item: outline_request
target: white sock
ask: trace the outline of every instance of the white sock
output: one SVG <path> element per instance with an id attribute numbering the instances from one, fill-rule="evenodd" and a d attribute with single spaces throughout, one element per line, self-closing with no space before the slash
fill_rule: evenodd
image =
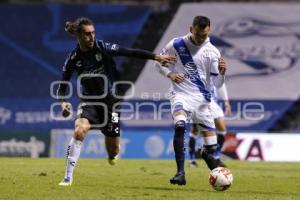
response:
<path id="1" fill-rule="evenodd" d="M 217 144 L 217 136 L 216 135 L 212 135 L 214 136 L 203 137 L 204 143 L 206 145 L 213 145 Z"/>
<path id="2" fill-rule="evenodd" d="M 221 135 L 225 135 L 226 133 L 226 131 L 216 131 L 216 134 L 219 135 L 220 134 Z"/>
<path id="3" fill-rule="evenodd" d="M 82 141 L 78 140 L 77 140 L 72 137 L 70 142 L 67 148 L 66 158 L 67 156 L 66 163 L 65 174 L 65 178 L 69 177 L 72 181 L 73 176 L 73 172 L 76 164 L 79 158 L 80 154 L 81 147 L 82 145 Z"/>

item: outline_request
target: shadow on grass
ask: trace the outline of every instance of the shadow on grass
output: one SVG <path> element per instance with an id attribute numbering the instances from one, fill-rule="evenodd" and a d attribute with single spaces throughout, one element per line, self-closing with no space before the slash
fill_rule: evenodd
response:
<path id="1" fill-rule="evenodd" d="M 151 186 L 147 186 L 143 187 L 137 186 L 122 186 L 122 187 L 127 189 L 142 190 L 150 190 L 167 191 L 176 191 L 197 192 L 215 192 L 212 190 L 205 190 L 201 189 L 189 188 L 185 186 L 175 186 L 175 185 L 171 187 L 167 187 Z"/>
<path id="2" fill-rule="evenodd" d="M 287 192 L 283 192 L 269 191 L 268 192 L 262 191 L 258 191 L 252 190 L 242 191 L 230 190 L 229 189 L 230 193 L 240 194 L 259 195 L 266 195 L 275 196 L 273 195 L 283 196 L 287 195 L 300 197 L 300 194 Z"/>
<path id="3" fill-rule="evenodd" d="M 171 191 L 190 192 L 200 192 L 211 193 L 215 193 L 217 192 L 213 190 L 209 188 L 205 189 L 199 188 L 190 188 L 187 186 L 175 186 L 170 185 L 170 187 L 166 187 L 162 186 L 163 187 L 155 186 L 144 186 L 146 187 L 138 186 L 120 186 L 123 187 L 125 189 L 144 190 L 164 191 Z M 296 193 L 287 193 L 275 191 L 269 192 L 252 190 L 242 191 L 238 191 L 233 189 L 229 189 L 229 190 L 221 192 L 218 192 L 216 193 L 222 194 L 229 193 L 237 195 L 257 195 L 274 196 L 272 195 L 279 196 L 283 196 L 288 195 L 294 197 L 300 197 L 300 195 Z"/>

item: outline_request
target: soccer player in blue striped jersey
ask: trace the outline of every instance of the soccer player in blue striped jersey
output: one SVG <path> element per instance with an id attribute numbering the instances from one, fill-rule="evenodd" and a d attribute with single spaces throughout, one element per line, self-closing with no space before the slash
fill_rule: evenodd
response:
<path id="1" fill-rule="evenodd" d="M 218 147 L 214 121 L 211 113 L 209 107 L 211 100 L 211 92 L 212 84 L 217 87 L 221 87 L 224 83 L 227 66 L 224 60 L 220 58 L 220 53 L 216 47 L 211 44 L 208 36 L 210 31 L 210 19 L 204 16 L 196 16 L 190 28 L 190 33 L 184 36 L 172 39 L 162 51 L 162 55 L 174 55 L 178 58 L 175 64 L 165 67 L 157 63 L 158 68 L 162 74 L 171 79 L 170 97 L 171 109 L 175 126 L 173 142 L 177 171 L 174 177 L 170 179 L 170 184 L 184 185 L 186 184 L 184 164 L 185 159 L 184 146 L 184 137 L 187 123 L 190 119 L 201 127 L 201 131 L 204 141 L 205 150 L 208 154 L 208 159 L 205 160 L 210 169 L 214 169 L 220 165 L 220 155 Z"/>

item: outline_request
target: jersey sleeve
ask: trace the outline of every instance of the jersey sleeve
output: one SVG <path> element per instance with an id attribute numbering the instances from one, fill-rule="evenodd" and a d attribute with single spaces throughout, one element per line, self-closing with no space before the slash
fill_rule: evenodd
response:
<path id="1" fill-rule="evenodd" d="M 117 55 L 120 47 L 118 44 L 108 43 L 103 43 L 104 47 L 106 51 L 107 52 L 112 55 Z"/>
<path id="2" fill-rule="evenodd" d="M 66 92 L 68 85 L 66 82 L 67 82 L 70 80 L 75 68 L 75 62 L 74 62 L 76 54 L 75 52 L 71 52 L 67 58 L 66 59 L 64 64 L 62 68 L 62 73 L 61 80 L 58 87 L 57 92 L 57 99 L 64 101 L 64 98 L 63 98 Z"/>
<path id="3" fill-rule="evenodd" d="M 216 50 L 210 53 L 210 72 L 212 76 L 217 76 L 219 74 L 218 65 L 219 60 L 221 57 L 220 52 L 217 50 Z"/>
<path id="4" fill-rule="evenodd" d="M 174 63 L 173 65 L 171 64 L 167 64 L 166 66 L 162 66 L 159 62 L 155 62 L 155 66 L 160 73 L 164 76 L 166 76 L 171 72 L 174 70 Z M 173 46 L 173 40 L 172 40 L 161 50 L 160 54 L 163 55 L 172 55 L 176 56 L 176 52 Z"/>
<path id="5" fill-rule="evenodd" d="M 149 51 L 141 49 L 137 49 L 124 47 L 121 46 L 116 44 L 105 43 L 105 46 L 106 50 L 110 55 L 115 56 L 122 56 L 133 57 L 143 59 L 150 59 L 154 60 L 156 55 Z"/>

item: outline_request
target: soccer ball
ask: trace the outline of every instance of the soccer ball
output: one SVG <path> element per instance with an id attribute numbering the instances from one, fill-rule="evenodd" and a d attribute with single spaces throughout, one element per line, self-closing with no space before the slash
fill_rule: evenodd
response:
<path id="1" fill-rule="evenodd" d="M 217 191 L 224 191 L 228 189 L 231 185 L 233 181 L 233 176 L 230 170 L 224 167 L 217 167 L 210 172 L 209 177 L 209 182 L 212 187 Z"/>

